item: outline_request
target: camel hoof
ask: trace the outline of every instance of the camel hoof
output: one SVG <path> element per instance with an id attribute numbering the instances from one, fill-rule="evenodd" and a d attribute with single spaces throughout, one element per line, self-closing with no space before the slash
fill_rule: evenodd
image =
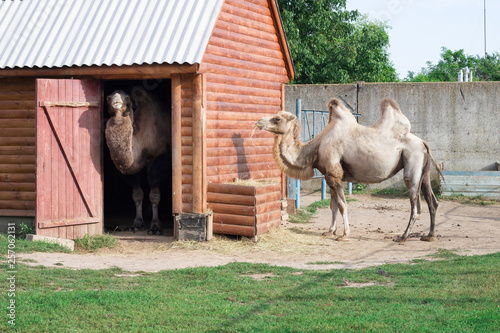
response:
<path id="1" fill-rule="evenodd" d="M 432 242 L 434 241 L 434 237 L 432 236 L 422 236 L 420 239 L 421 241 Z"/>
<path id="2" fill-rule="evenodd" d="M 137 227 L 133 226 L 130 230 L 134 233 L 136 233 L 137 230 L 139 230 Z"/>
<path id="3" fill-rule="evenodd" d="M 339 237 L 335 240 L 340 241 L 348 241 L 350 240 L 349 237 L 344 235 L 345 236 Z"/>
<path id="4" fill-rule="evenodd" d="M 397 236 L 393 238 L 393 241 L 396 242 L 401 243 L 399 244 L 404 243 L 405 243 L 407 239 L 407 237 L 401 236 Z"/>
<path id="5" fill-rule="evenodd" d="M 330 231 L 322 233 L 322 236 L 332 236 L 335 234 L 333 232 Z"/>
<path id="6" fill-rule="evenodd" d="M 161 235 L 162 233 L 160 228 L 156 226 L 152 227 L 152 228 L 148 230 L 148 234 L 151 235 Z"/>

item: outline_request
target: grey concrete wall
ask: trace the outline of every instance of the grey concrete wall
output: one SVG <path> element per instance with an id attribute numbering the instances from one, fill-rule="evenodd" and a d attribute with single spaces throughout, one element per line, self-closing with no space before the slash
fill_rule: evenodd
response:
<path id="1" fill-rule="evenodd" d="M 351 109 L 362 115 L 360 123 L 369 126 L 379 120 L 379 102 L 384 97 L 394 98 L 399 104 L 402 111 L 411 122 L 411 132 L 428 142 L 432 149 L 434 157 L 439 163 L 443 163 L 446 170 L 457 171 L 461 170 L 472 171 L 484 169 L 500 160 L 500 82 L 457 82 L 455 83 L 363 83 L 343 85 L 288 85 L 285 92 L 287 110 L 295 113 L 295 99 L 301 98 L 303 109 L 316 109 L 327 110 L 327 103 L 333 97 L 339 97 L 349 105 Z"/>

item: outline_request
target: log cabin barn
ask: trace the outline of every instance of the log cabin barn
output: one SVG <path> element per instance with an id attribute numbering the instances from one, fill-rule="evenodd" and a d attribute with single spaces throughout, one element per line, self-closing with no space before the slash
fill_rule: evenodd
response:
<path id="1" fill-rule="evenodd" d="M 116 89 L 128 90 L 137 85 L 158 96 L 164 103 L 171 118 L 171 160 L 165 170 L 171 177 L 162 190 L 160 220 L 165 221 L 178 238 L 179 227 L 172 218 L 192 214 L 204 215 L 213 212 L 213 232 L 253 236 L 279 225 L 281 218 L 281 199 L 285 197 L 284 177 L 273 160 L 273 136 L 263 130 L 252 133 L 254 123 L 261 117 L 273 115 L 284 108 L 284 85 L 294 78 L 294 70 L 276 0 L 153 0 L 131 1 L 25 0 L 0 2 L 0 163 L 0 222 L 4 225 L 14 222 L 33 222 L 36 234 L 70 239 L 101 233 L 119 217 L 132 225 L 134 209 L 131 192 L 110 161 L 104 134 L 108 112 L 105 97 Z M 267 185 L 250 187 L 230 184 L 236 179 L 265 180 Z"/>

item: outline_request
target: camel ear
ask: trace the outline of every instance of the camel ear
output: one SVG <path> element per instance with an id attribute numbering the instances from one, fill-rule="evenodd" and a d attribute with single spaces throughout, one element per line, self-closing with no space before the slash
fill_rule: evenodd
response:
<path id="1" fill-rule="evenodd" d="M 297 117 L 294 115 L 288 112 L 283 112 L 282 115 L 282 117 L 286 119 L 288 121 L 292 121 L 296 119 Z"/>

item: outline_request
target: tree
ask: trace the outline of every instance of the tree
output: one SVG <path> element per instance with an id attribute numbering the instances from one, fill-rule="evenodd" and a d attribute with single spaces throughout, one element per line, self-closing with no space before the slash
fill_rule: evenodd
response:
<path id="1" fill-rule="evenodd" d="M 397 80 L 396 72 L 389 60 L 387 49 L 389 44 L 387 26 L 381 23 L 371 22 L 360 15 L 358 11 L 346 11 L 346 0 L 278 0 L 285 31 L 288 41 L 297 74 L 294 83 L 351 83 L 357 81 L 393 81 Z"/>
<path id="2" fill-rule="evenodd" d="M 439 82 L 458 81 L 458 74 L 460 70 L 466 67 L 474 71 L 474 80 L 495 81 L 500 80 L 500 53 L 494 53 L 485 57 L 466 55 L 463 49 L 452 51 L 442 46 L 441 58 L 435 66 L 430 61 L 426 63 L 427 67 L 423 67 L 416 75 L 414 72 L 409 71 L 405 81 L 418 82 Z"/>

